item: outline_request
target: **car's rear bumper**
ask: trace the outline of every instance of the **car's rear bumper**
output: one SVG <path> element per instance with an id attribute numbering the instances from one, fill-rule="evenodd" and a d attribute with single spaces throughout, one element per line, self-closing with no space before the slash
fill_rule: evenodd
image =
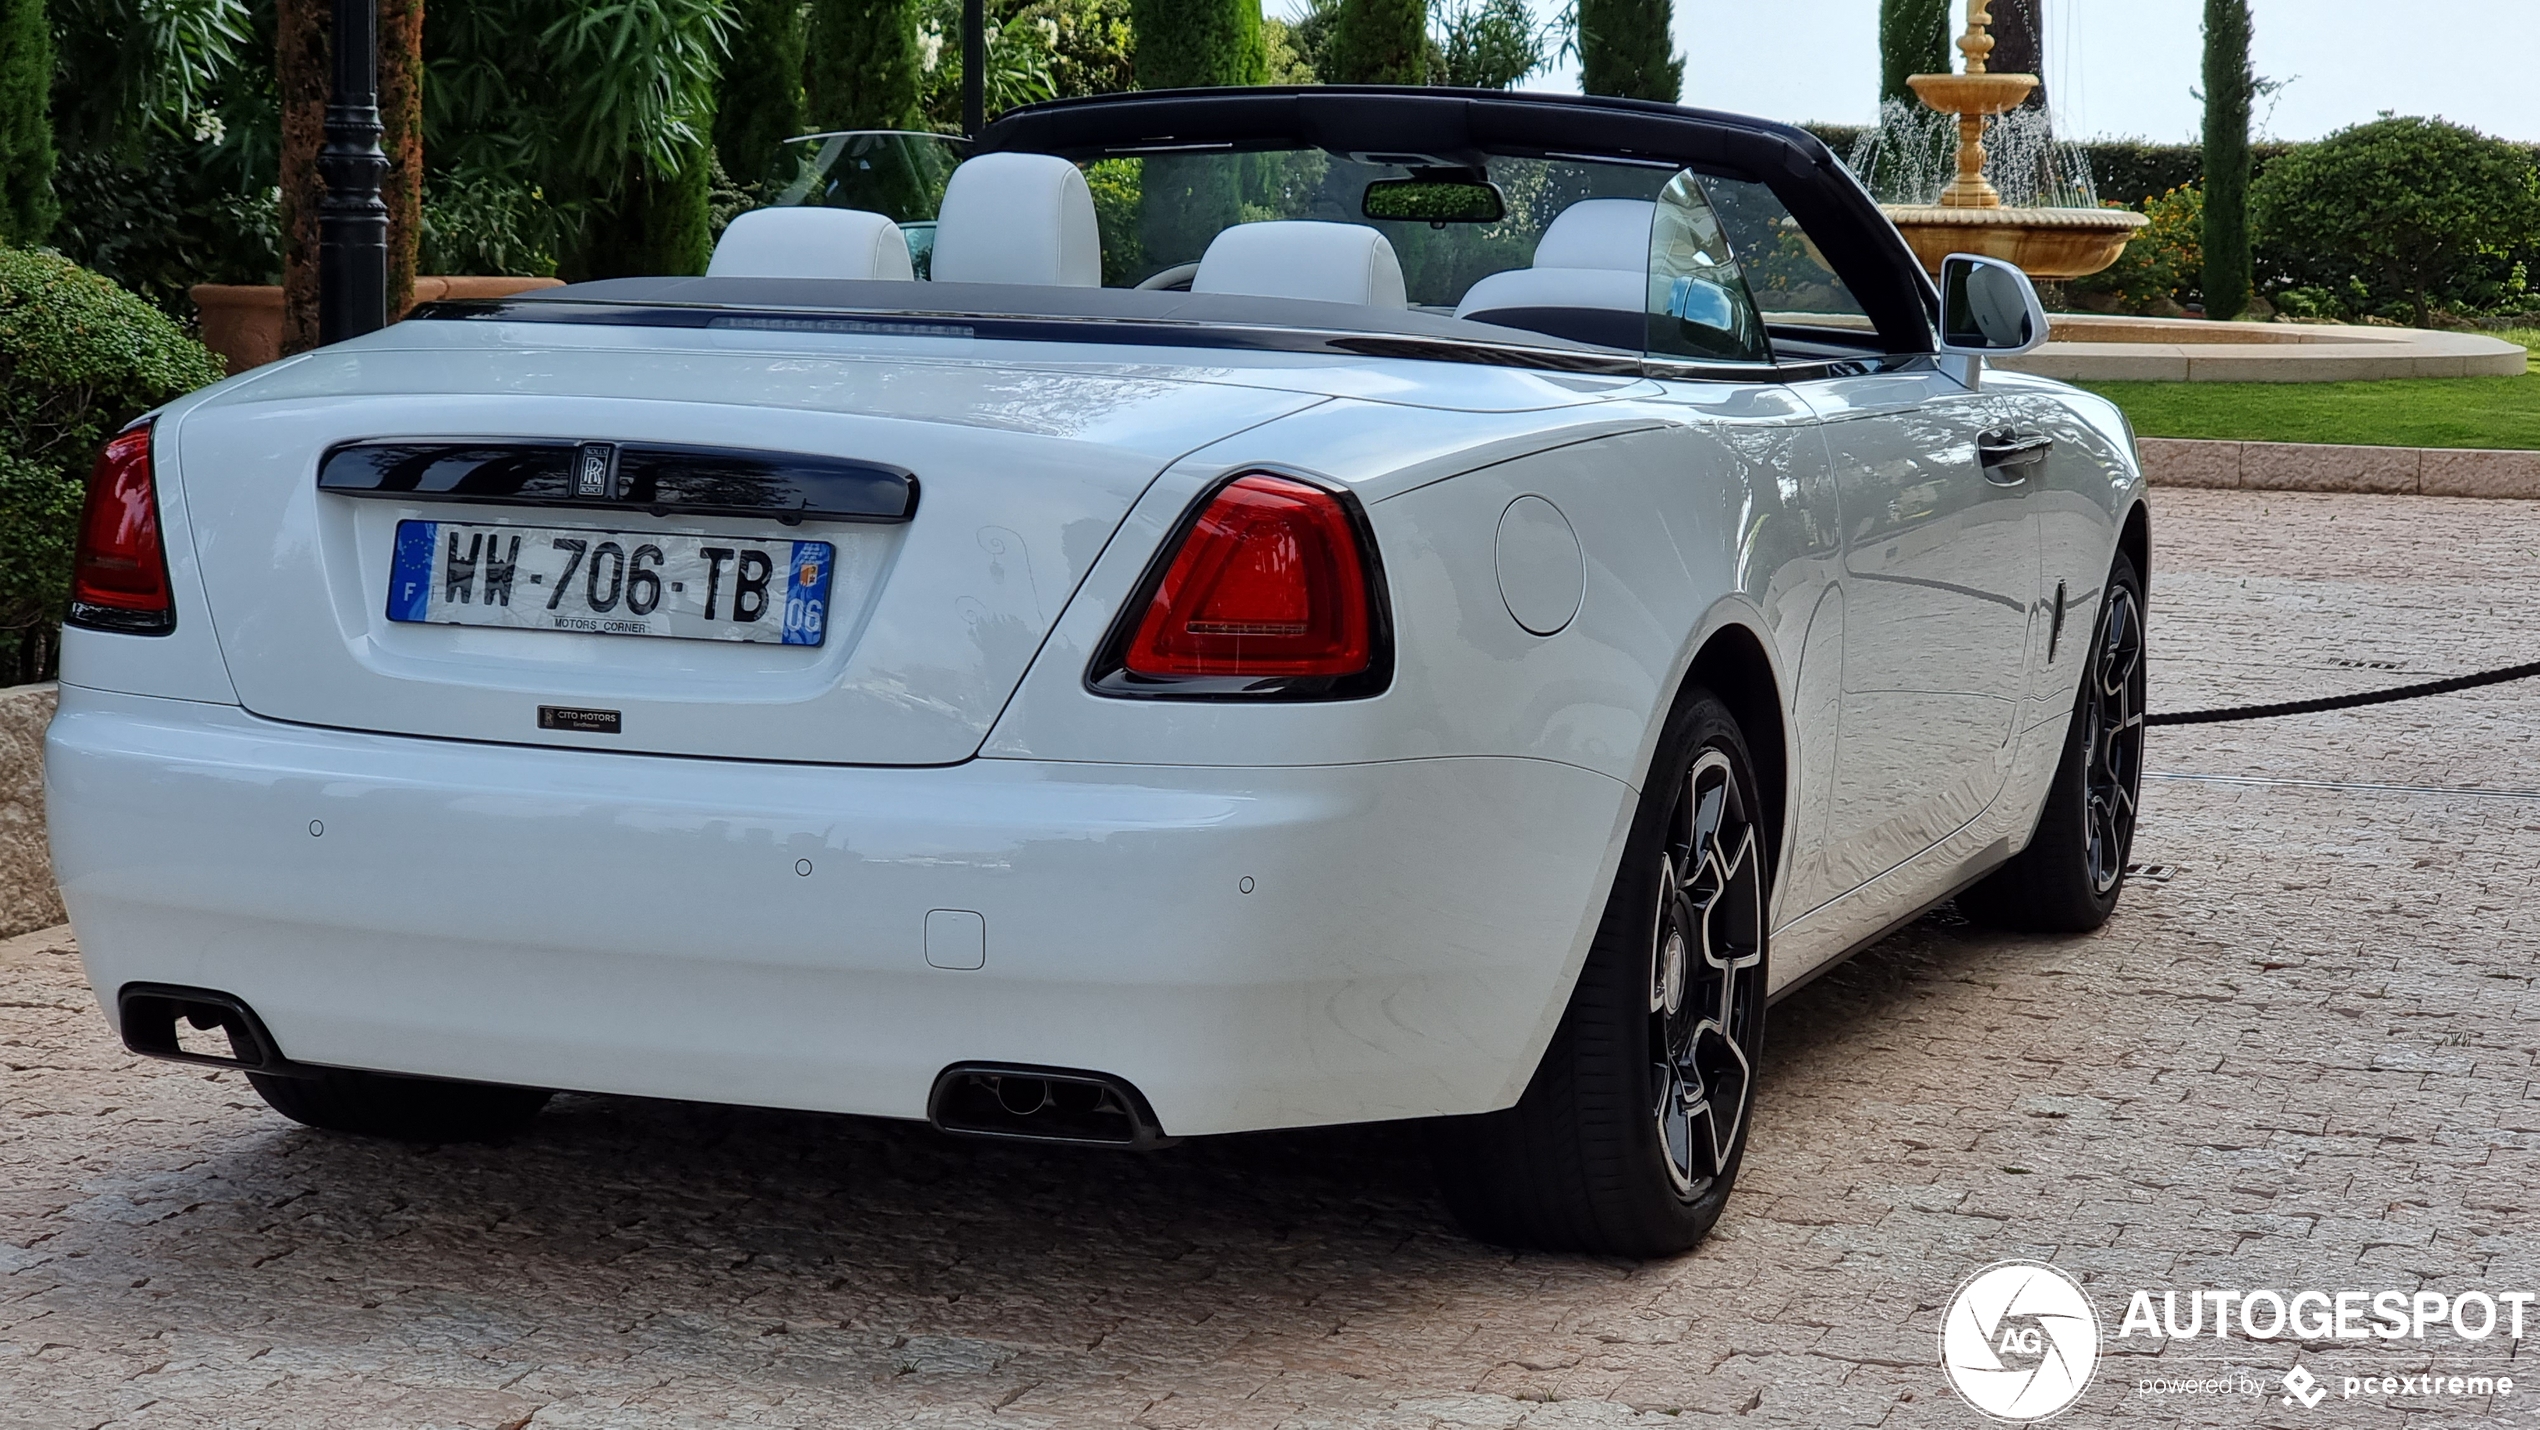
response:
<path id="1" fill-rule="evenodd" d="M 131 981 L 220 989 L 254 1006 L 287 1056 L 302 1062 L 596 1091 L 920 1118 L 936 1074 L 955 1062 L 1003 1062 L 1089 1069 L 1125 1077 L 1148 1096 L 1166 1133 L 1178 1135 L 1482 1110 L 1512 1102 L 1538 1059 L 1593 930 L 1633 799 L 1611 778 L 1537 759 L 1454 758 L 1306 768 L 1150 767 L 985 760 L 933 770 L 830 767 L 644 757 L 398 738 L 273 723 L 230 707 L 65 688 L 47 748 L 53 854 L 93 986 L 106 1005 Z M 953 971 L 928 965 L 928 911 L 973 910 L 986 920 L 985 967 Z"/>

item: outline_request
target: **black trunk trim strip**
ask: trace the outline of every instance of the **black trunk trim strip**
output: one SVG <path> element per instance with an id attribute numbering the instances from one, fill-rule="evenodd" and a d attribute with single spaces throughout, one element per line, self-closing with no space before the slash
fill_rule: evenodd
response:
<path id="1" fill-rule="evenodd" d="M 583 510 L 635 510 L 662 516 L 677 514 L 773 518 L 788 525 L 808 520 L 897 523 L 911 519 L 918 499 L 918 479 L 907 470 L 883 463 L 819 455 L 648 443 L 621 444 L 489 439 L 477 441 L 373 440 L 342 444 L 326 452 L 319 471 L 319 489 L 347 496 Z M 576 478 L 585 457 L 596 457 L 606 473 L 598 488 Z"/>

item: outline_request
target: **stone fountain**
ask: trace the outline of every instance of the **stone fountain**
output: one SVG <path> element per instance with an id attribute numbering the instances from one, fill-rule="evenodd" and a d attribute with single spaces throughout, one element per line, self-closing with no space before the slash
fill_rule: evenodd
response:
<path id="1" fill-rule="evenodd" d="M 2120 209 L 2059 207 L 2009 207 L 1984 173 L 1988 156 L 1984 143 L 1987 120 L 2017 108 L 2040 83 L 2035 75 L 1988 73 L 1987 61 L 1996 44 L 1989 32 L 1991 0 L 1968 0 L 1968 28 L 1956 43 L 1965 58 L 1964 73 L 1916 75 L 1907 80 L 1925 107 L 1957 118 L 1956 175 L 1932 204 L 1882 206 L 1928 271 L 1937 274 L 1943 259 L 1951 253 L 1973 253 L 2013 262 L 2038 280 L 2064 280 L 2099 272 L 2114 263 L 2131 237 L 2149 222 L 2144 215 Z"/>

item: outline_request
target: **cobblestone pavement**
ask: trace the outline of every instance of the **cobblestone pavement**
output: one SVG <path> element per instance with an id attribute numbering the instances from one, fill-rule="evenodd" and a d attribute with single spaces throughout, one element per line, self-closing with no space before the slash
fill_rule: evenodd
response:
<path id="1" fill-rule="evenodd" d="M 1501 1252 L 1464 1241 L 1444 1222 L 1413 1140 L 1386 1128 L 1238 1137 L 1141 1157 L 981 1147 L 852 1119 L 571 1096 L 513 1146 L 416 1150 L 311 1135 L 266 1112 L 237 1077 L 133 1061 L 108 1039 L 59 930 L 0 949 L 0 1425 L 565 1427 L 734 1425 L 1595 1426 L 1736 1417 L 1777 1425 L 1977 1426 L 1933 1363 L 1939 1309 L 1961 1278 L 1999 1257 L 2048 1257 L 2086 1280 L 2111 1318 L 2129 1286 L 2540 1289 L 2535 1197 L 2539 800 L 2469 791 L 2539 791 L 2540 690 L 2508 687 L 2387 710 L 2154 734 L 2156 771 L 2321 784 L 2155 780 L 2137 855 L 2178 872 L 2137 886 L 2101 935 L 2063 942 L 1981 935 L 1936 914 L 1781 1005 L 1747 1174 L 1715 1239 L 1689 1257 L 1653 1265 Z M 2350 689 L 2530 658 L 2540 641 L 2540 503 L 2175 492 L 2158 501 L 2156 709 Z M 2526 1424 L 2540 1401 L 2540 1369 L 2507 1344 L 2376 1343 L 2307 1353 L 2322 1376 L 2469 1366 L 2534 1382 L 2494 1404 L 2148 1398 L 2137 1380 L 2245 1365 L 2272 1391 L 2290 1347 L 2122 1341 L 2067 1424 Z"/>

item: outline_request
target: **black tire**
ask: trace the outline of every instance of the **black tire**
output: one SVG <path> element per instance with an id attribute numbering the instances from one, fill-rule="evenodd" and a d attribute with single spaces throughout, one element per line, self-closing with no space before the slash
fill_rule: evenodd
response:
<path id="1" fill-rule="evenodd" d="M 490 1141 L 518 1132 L 534 1118 L 553 1094 L 544 1090 L 330 1069 L 308 1078 L 248 1072 L 247 1079 L 268 1105 L 288 1118 L 321 1130 L 427 1143 Z"/>
<path id="2" fill-rule="evenodd" d="M 1772 848 L 1748 748 L 1726 705 L 1699 687 L 1688 690 L 1667 724 L 1606 911 L 1567 1009 L 1529 1086 L 1513 1109 L 1435 1123 L 1432 1150 L 1445 1199 L 1462 1225 L 1478 1238 L 1511 1245 L 1634 1257 L 1666 1256 L 1695 1246 L 1718 1218 L 1743 1159 L 1761 1054 Z"/>
<path id="3" fill-rule="evenodd" d="M 2130 558 L 2121 552 L 2112 565 L 2053 785 L 2032 839 L 2020 854 L 1958 897 L 1959 910 L 1975 922 L 2018 931 L 2076 933 L 2096 930 L 2111 916 L 2121 894 L 2138 810 L 2142 767 L 2146 679 L 2145 606 L 2140 579 Z"/>

